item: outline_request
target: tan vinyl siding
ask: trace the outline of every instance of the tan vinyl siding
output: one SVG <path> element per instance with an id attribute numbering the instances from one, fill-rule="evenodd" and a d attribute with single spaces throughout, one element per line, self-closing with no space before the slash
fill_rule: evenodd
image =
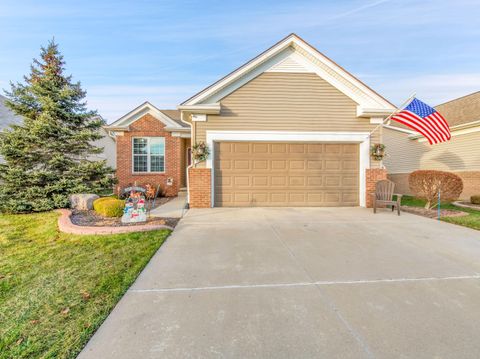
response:
<path id="1" fill-rule="evenodd" d="M 370 124 L 370 119 L 356 117 L 356 103 L 334 87 L 313 73 L 265 72 L 226 97 L 220 101 L 222 106 L 222 111 L 220 115 L 208 115 L 208 122 L 197 122 L 195 133 L 197 143 L 206 140 L 206 130 L 263 130 L 286 131 L 307 131 L 370 132 L 376 125 Z M 380 142 L 381 127 L 372 135 L 372 143 Z M 372 161 L 372 167 L 380 167 L 378 162 Z"/>
<path id="2" fill-rule="evenodd" d="M 475 132 L 451 137 L 451 141 L 431 146 L 426 142 L 419 142 L 416 140 L 410 140 L 407 134 L 397 131 L 385 128 L 383 131 L 383 137 L 388 155 L 384 161 L 384 164 L 387 169 L 388 173 L 409 173 L 415 170 L 422 169 L 427 169 L 453 171 L 469 171 L 480 170 L 480 132 Z"/>

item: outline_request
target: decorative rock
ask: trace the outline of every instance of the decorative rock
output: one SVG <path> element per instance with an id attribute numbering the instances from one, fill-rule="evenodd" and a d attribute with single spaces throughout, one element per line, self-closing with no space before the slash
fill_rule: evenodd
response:
<path id="1" fill-rule="evenodd" d="M 83 210 L 92 210 L 93 208 L 93 203 L 97 198 L 98 200 L 99 196 L 95 194 L 74 194 L 69 197 L 69 198 L 71 206 L 72 209 Z"/>

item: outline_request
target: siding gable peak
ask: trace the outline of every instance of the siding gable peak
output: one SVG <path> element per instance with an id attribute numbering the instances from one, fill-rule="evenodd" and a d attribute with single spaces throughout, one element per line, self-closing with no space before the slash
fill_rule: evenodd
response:
<path id="1" fill-rule="evenodd" d="M 214 103 L 227 96 L 254 78 L 265 72 L 308 72 L 316 74 L 349 97 L 358 104 L 358 114 L 363 117 L 365 113 L 374 112 L 380 116 L 390 114 L 396 107 L 355 77 L 296 35 L 291 34 L 247 63 L 184 102 L 180 106 Z"/>

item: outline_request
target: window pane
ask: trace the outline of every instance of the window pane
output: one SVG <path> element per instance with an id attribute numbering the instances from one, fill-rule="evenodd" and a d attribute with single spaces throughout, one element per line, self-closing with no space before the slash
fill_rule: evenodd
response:
<path id="1" fill-rule="evenodd" d="M 151 166 L 150 171 L 153 172 L 163 172 L 164 170 L 164 156 L 152 155 L 150 158 L 150 164 Z"/>
<path id="2" fill-rule="evenodd" d="M 147 163 L 148 163 L 147 157 L 149 156 L 145 155 L 134 155 L 134 172 L 146 172 L 148 171 L 148 167 Z"/>
<path id="3" fill-rule="evenodd" d="M 145 138 L 134 138 L 133 141 L 133 153 L 136 154 L 147 154 L 147 139 Z"/>
<path id="4" fill-rule="evenodd" d="M 164 155 L 164 138 L 150 138 L 150 154 L 155 155 Z"/>

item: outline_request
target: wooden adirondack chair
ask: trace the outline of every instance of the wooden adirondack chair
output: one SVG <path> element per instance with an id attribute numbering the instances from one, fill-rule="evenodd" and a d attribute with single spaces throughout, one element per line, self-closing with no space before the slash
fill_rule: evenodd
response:
<path id="1" fill-rule="evenodd" d="M 376 214 L 377 205 L 384 205 L 392 207 L 392 213 L 396 207 L 399 216 L 400 212 L 401 199 L 402 195 L 394 193 L 395 184 L 391 181 L 387 180 L 381 180 L 376 183 L 375 188 L 375 193 L 372 193 L 373 199 L 373 210 Z M 394 195 L 397 197 L 396 200 L 392 200 Z"/>

